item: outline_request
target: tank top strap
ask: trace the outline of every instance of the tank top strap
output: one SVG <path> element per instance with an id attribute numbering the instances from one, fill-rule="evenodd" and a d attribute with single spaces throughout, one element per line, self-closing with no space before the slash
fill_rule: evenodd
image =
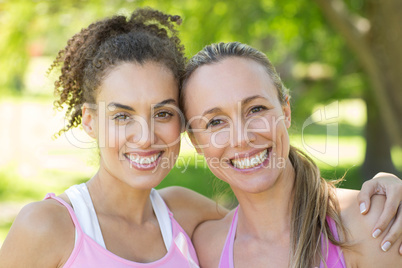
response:
<path id="1" fill-rule="evenodd" d="M 231 225 L 227 236 L 221 256 L 219 264 L 219 268 L 234 268 L 233 257 L 234 241 L 237 227 L 238 217 L 238 210 L 239 206 L 235 209 Z"/>
<path id="2" fill-rule="evenodd" d="M 337 268 L 346 268 L 346 263 L 343 255 L 342 250 L 340 247 L 333 244 L 327 239 L 325 240 L 323 236 L 321 236 L 321 241 L 322 253 L 325 260 L 326 264 L 328 267 Z M 336 224 L 334 220 L 328 216 L 326 218 L 327 223 L 332 234 L 337 241 L 339 241 L 339 235 L 337 229 Z M 321 261 L 320 266 L 320 268 L 321 268 L 325 267 L 323 263 Z"/>
<path id="3" fill-rule="evenodd" d="M 82 184 L 72 186 L 65 191 L 71 203 L 78 220 L 83 231 L 87 235 L 97 242 L 101 246 L 106 249 L 106 247 L 101 230 L 100 226 L 94 206 L 86 184 L 82 182 Z"/>
<path id="4" fill-rule="evenodd" d="M 52 193 L 49 193 L 45 196 L 44 200 L 49 199 L 53 199 L 57 201 L 67 209 L 75 227 L 76 233 L 76 240 L 80 237 L 82 236 L 83 232 L 83 230 L 82 230 L 77 217 L 72 207 L 66 202 L 62 199 L 54 195 L 56 194 Z"/>
<path id="5" fill-rule="evenodd" d="M 329 226 L 329 228 L 334 237 L 338 242 L 339 240 L 339 236 L 336 225 L 335 221 L 330 217 L 328 216 L 327 215 L 326 220 Z"/>
<path id="6" fill-rule="evenodd" d="M 173 215 L 170 211 L 168 207 L 161 196 L 160 195 L 157 190 L 153 189 L 151 191 L 150 198 L 153 208 L 154 212 L 159 223 L 160 228 L 164 243 L 167 250 L 169 250 L 172 243 L 173 232 L 172 227 L 172 223 L 171 219 Z"/>

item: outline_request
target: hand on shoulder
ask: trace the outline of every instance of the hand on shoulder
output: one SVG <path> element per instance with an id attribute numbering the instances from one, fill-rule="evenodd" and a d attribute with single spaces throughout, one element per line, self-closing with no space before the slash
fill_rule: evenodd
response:
<path id="1" fill-rule="evenodd" d="M 380 248 L 377 240 L 370 236 L 377 221 L 383 210 L 386 199 L 386 196 L 377 195 L 372 197 L 371 203 L 370 214 L 364 216 L 360 213 L 360 209 L 356 199 L 360 191 L 341 189 L 337 189 L 336 194 L 340 205 L 342 222 L 346 230 L 346 239 L 351 245 L 350 249 L 344 250 L 346 263 L 361 267 L 402 267 L 402 258 L 398 253 L 398 248 L 396 247 L 390 249 L 389 251 L 385 252 Z M 387 230 L 382 230 L 384 231 L 380 234 L 380 238 L 385 234 Z"/>
<path id="2" fill-rule="evenodd" d="M 16 218 L 0 251 L 0 267 L 59 267 L 67 260 L 74 246 L 74 226 L 67 210 L 55 200 L 45 200 L 26 205 L 20 212 Z"/>

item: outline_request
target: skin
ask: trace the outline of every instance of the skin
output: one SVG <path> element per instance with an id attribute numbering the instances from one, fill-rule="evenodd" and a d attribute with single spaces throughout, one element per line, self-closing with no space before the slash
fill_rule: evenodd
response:
<path id="1" fill-rule="evenodd" d="M 290 219 L 293 200 L 294 170 L 288 158 L 289 148 L 289 138 L 287 130 L 290 126 L 291 114 L 289 102 L 283 105 L 279 102 L 276 90 L 270 78 L 261 65 L 251 60 L 232 56 L 217 63 L 201 66 L 189 78 L 185 88 L 186 118 L 199 118 L 191 122 L 192 133 L 191 138 L 200 153 L 204 154 L 212 172 L 220 179 L 229 183 L 239 202 L 238 223 L 234 245 L 234 267 L 288 267 L 290 244 Z M 395 247 L 385 253 L 378 250 L 378 242 L 367 235 L 374 229 L 376 219 L 380 216 L 386 200 L 381 196 L 373 198 L 369 217 L 361 215 L 356 200 L 358 191 L 338 190 L 336 194 L 341 207 L 341 218 L 350 235 L 346 236 L 346 240 L 353 243 L 350 249 L 344 254 L 348 267 L 385 267 L 400 267 L 402 260 Z M 225 240 L 233 217 L 233 211 L 222 219 L 203 223 L 195 232 L 193 240 L 202 267 L 217 267 Z M 265 149 L 269 149 L 269 160 L 273 165 L 259 165 L 246 171 L 237 169 L 230 160 L 238 154 L 242 157 L 248 157 Z M 283 157 L 285 165 L 275 165 Z M 269 129 L 262 127 L 264 122 L 270 123 Z M 235 133 L 231 137 L 228 133 L 230 129 Z M 399 237 L 397 244 L 402 241 Z"/>
<path id="2" fill-rule="evenodd" d="M 386 196 L 386 199 L 384 209 L 372 230 L 373 236 L 374 238 L 374 234 L 378 229 L 382 234 L 391 221 L 392 227 L 382 236 L 381 247 L 383 247 L 387 243 L 391 243 L 391 248 L 402 234 L 402 201 L 397 202 L 398 198 L 402 198 L 402 189 L 400 186 L 401 181 L 399 178 L 392 174 L 380 172 L 372 179 L 365 182 L 362 186 L 362 188 L 357 197 L 361 214 L 366 215 L 370 208 L 370 198 L 374 193 Z M 399 246 L 399 253 L 402 257 L 402 241 Z"/>
<path id="3" fill-rule="evenodd" d="M 126 155 L 160 154 L 163 159 L 172 164 L 179 151 L 180 120 L 177 112 L 178 94 L 178 86 L 170 71 L 157 63 L 147 62 L 142 65 L 127 63 L 119 65 L 110 71 L 97 91 L 97 110 L 90 104 L 83 104 L 82 125 L 85 131 L 100 144 L 100 169 L 87 183 L 98 218 L 107 249 L 111 252 L 128 260 L 147 263 L 157 260 L 165 255 L 166 251 L 156 218 L 152 210 L 149 198 L 150 190 L 161 182 L 173 165 L 164 167 L 160 164 L 153 171 L 134 168 L 134 164 L 130 162 Z M 62 267 L 69 257 L 74 247 L 74 226 L 66 209 L 55 200 L 45 200 L 30 204 L 23 208 L 16 219 L 0 252 L 0 267 Z M 228 211 L 218 206 L 214 202 L 190 190 L 179 187 L 167 187 L 159 192 L 180 224 L 189 236 L 193 236 L 195 228 L 203 221 L 221 219 Z M 144 128 L 138 123 L 139 117 L 148 127 L 153 119 L 154 125 L 153 131 L 149 128 Z M 66 194 L 60 194 L 61 198 L 70 203 Z M 163 104 L 153 110 L 149 108 L 154 104 Z"/>
<path id="4" fill-rule="evenodd" d="M 179 151 L 180 119 L 177 111 L 178 95 L 178 86 L 171 71 L 159 64 L 152 62 L 147 62 L 141 65 L 130 63 L 121 64 L 111 70 L 100 86 L 97 98 L 98 109 L 94 110 L 89 104 L 84 104 L 82 122 L 85 132 L 105 146 L 100 146 L 100 169 L 87 183 L 100 225 L 106 246 L 109 251 L 128 260 L 147 263 L 160 259 L 167 253 L 156 217 L 153 212 L 149 196 L 151 189 L 159 184 L 173 166 L 162 166 L 162 161 L 152 170 L 142 170 L 134 167 L 125 154 L 149 154 L 162 153 L 161 160 L 173 162 Z M 0 256 L 0 267 L 62 267 L 69 257 L 74 247 L 74 226 L 66 209 L 55 200 L 45 200 L 25 206 L 17 217 L 3 246 Z M 191 238 L 196 226 L 205 220 L 221 218 L 226 211 L 219 212 L 215 203 L 207 198 L 192 191 L 181 187 L 168 187 L 159 192 L 179 223 Z M 135 119 L 139 116 L 149 125 L 154 120 L 154 131 L 141 127 Z M 102 115 L 101 107 L 108 107 L 110 103 L 122 104 L 128 107 L 117 108 L 115 104 L 111 109 L 106 109 L 106 116 Z M 63 193 L 60 197 L 69 203 L 68 197 Z M 162 104 L 154 109 L 149 108 L 154 104 Z"/>

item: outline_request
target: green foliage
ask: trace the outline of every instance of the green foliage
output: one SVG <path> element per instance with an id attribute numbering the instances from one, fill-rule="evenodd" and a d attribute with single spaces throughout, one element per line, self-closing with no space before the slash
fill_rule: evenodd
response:
<path id="1" fill-rule="evenodd" d="M 182 16 L 183 24 L 179 27 L 188 58 L 209 43 L 224 41 L 238 41 L 247 43 L 265 52 L 277 68 L 287 86 L 291 88 L 295 107 L 294 120 L 304 120 L 310 111 L 311 102 L 323 102 L 336 98 L 360 97 L 363 87 L 362 76 L 353 62 L 353 56 L 348 53 L 340 37 L 329 28 L 316 5 L 306 0 L 255 0 L 251 1 L 235 0 L 206 1 L 170 0 L 120 0 L 116 1 L 104 0 L 44 1 L 17 0 L 0 2 L 0 29 L 2 41 L 0 45 L 1 62 L 0 67 L 0 93 L 24 91 L 23 80 L 30 56 L 48 56 L 55 59 L 57 51 L 64 47 L 68 38 L 97 19 L 116 14 L 129 14 L 135 7 L 148 6 Z M 301 68 L 307 70 L 310 63 L 320 62 L 332 67 L 334 71 L 326 79 L 314 78 L 307 76 L 298 77 L 293 73 L 297 62 L 305 63 Z M 355 9 L 360 9 L 362 4 L 358 1 L 347 2 Z"/>
<path id="2" fill-rule="evenodd" d="M 67 39 L 84 27 L 88 25 L 92 22 L 103 17 L 113 15 L 129 1 L 117 1 L 95 0 L 88 1 L 74 0 L 55 1 L 51 0 L 46 1 L 16 0 L 0 1 L 0 31 L 1 35 L 0 50 L 1 59 L 0 70 L 0 94 L 4 94 L 12 92 L 22 93 L 24 90 L 23 80 L 28 63 L 31 57 L 44 56 L 49 55 L 55 57 L 58 51 L 65 46 Z"/>

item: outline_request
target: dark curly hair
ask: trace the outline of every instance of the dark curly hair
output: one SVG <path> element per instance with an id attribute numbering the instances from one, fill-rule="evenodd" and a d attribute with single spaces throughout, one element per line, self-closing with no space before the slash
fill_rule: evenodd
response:
<path id="1" fill-rule="evenodd" d="M 57 99 L 54 103 L 55 109 L 61 109 L 66 106 L 67 108 L 65 115 L 68 123 L 57 135 L 81 124 L 82 115 L 81 107 L 84 102 L 95 103 L 96 99 L 96 90 L 107 72 L 117 65 L 126 62 L 133 62 L 142 64 L 148 61 L 154 61 L 162 64 L 172 71 L 179 84 L 184 70 L 186 59 L 184 55 L 184 47 L 181 43 L 174 23 L 179 25 L 181 21 L 179 16 L 168 15 L 150 8 L 141 8 L 134 11 L 129 18 L 122 16 L 116 16 L 98 21 L 83 29 L 68 40 L 66 47 L 59 51 L 58 55 L 51 66 L 49 72 L 57 67 L 61 66 L 61 74 L 55 84 L 55 94 Z"/>

